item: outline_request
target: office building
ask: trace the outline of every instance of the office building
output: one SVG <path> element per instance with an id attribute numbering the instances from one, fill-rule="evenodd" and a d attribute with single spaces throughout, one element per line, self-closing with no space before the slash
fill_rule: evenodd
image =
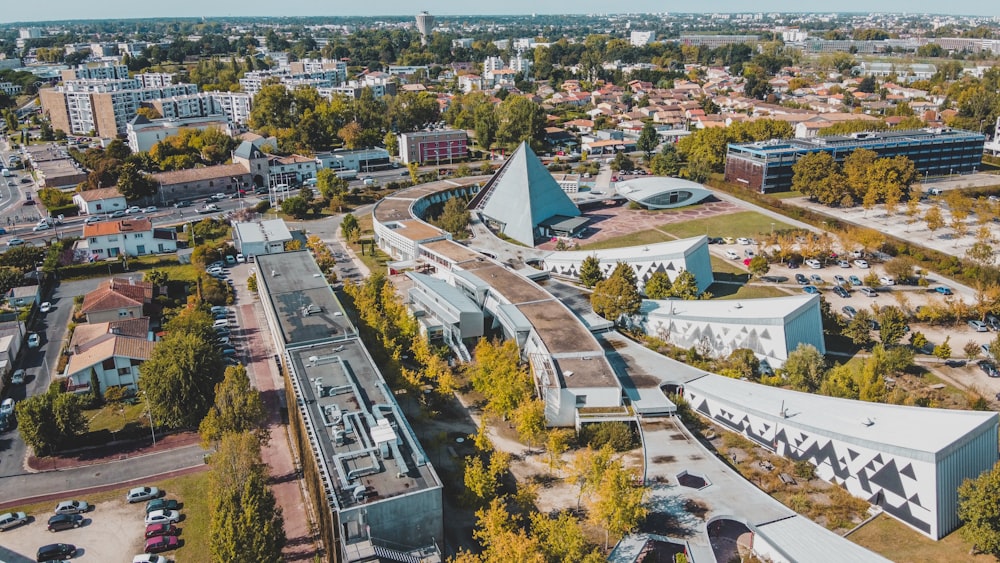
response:
<path id="1" fill-rule="evenodd" d="M 399 134 L 399 150 L 401 158 L 404 164 L 415 162 L 423 165 L 430 164 L 451 163 L 457 160 L 465 160 L 468 156 L 468 136 L 464 130 L 434 130 Z"/>

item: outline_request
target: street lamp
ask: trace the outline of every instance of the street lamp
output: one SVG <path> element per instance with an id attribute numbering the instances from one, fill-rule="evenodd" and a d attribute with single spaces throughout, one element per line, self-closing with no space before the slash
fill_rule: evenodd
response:
<path id="1" fill-rule="evenodd" d="M 151 406 L 147 394 L 143 391 L 141 391 L 143 398 L 146 403 L 147 407 L 147 412 L 149 417 L 151 434 L 152 438 L 152 444 L 155 448 L 156 441 L 155 432 L 155 425 L 152 413 Z"/>

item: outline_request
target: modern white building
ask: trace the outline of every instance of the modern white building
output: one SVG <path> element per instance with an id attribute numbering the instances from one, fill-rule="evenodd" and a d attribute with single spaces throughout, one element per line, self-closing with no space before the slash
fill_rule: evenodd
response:
<path id="1" fill-rule="evenodd" d="M 969 411 L 903 406 L 850 400 L 792 391 L 710 374 L 678 382 L 679 389 L 694 411 L 772 451 L 795 461 L 804 460 L 814 465 L 818 476 L 844 488 L 852 494 L 882 508 L 885 512 L 926 536 L 937 541 L 960 526 L 957 512 L 958 488 L 965 479 L 977 477 L 997 463 L 998 417 L 997 412 Z"/>
<path id="2" fill-rule="evenodd" d="M 434 344 L 443 343 L 456 350 L 460 357 L 469 355 L 468 350 L 474 347 L 476 340 L 484 335 L 484 315 L 482 309 L 471 299 L 455 287 L 440 279 L 424 274 L 413 272 L 407 272 L 407 276 L 413 283 L 408 292 L 410 307 L 420 325 L 421 332 Z"/>
<path id="3" fill-rule="evenodd" d="M 629 39 L 632 46 L 641 47 L 646 45 L 655 40 L 656 36 L 656 31 L 631 31 Z"/>
<path id="4" fill-rule="evenodd" d="M 653 176 L 636 178 L 616 183 L 614 188 L 616 192 L 631 201 L 650 209 L 663 209 L 683 207 L 700 202 L 711 195 L 711 191 L 700 184 L 684 179 L 662 176 Z"/>
<path id="5" fill-rule="evenodd" d="M 235 248 L 247 257 L 284 252 L 284 245 L 294 239 L 283 220 L 278 219 L 253 222 L 238 222 L 233 224 L 233 237 Z"/>
<path id="6" fill-rule="evenodd" d="M 251 96 L 244 92 L 228 92 L 210 91 L 170 97 L 152 101 L 151 105 L 165 118 L 183 119 L 188 118 L 201 118 L 221 114 L 225 116 L 229 122 L 240 125 L 247 125 L 251 108 Z"/>
<path id="7" fill-rule="evenodd" d="M 643 319 L 641 325 L 646 334 L 657 337 L 682 348 L 703 347 L 715 356 L 725 357 L 738 348 L 748 348 L 775 368 L 783 365 L 789 354 L 801 344 L 813 345 L 821 354 L 826 352 L 824 339 L 819 296 L 804 294 L 784 297 L 731 300 L 645 300 L 640 311 Z"/>
<path id="8" fill-rule="evenodd" d="M 389 152 L 382 148 L 377 147 L 365 149 L 336 151 L 315 153 L 320 168 L 328 168 L 334 170 L 355 170 L 362 173 L 391 167 Z"/>
<path id="9" fill-rule="evenodd" d="M 620 261 L 630 265 L 635 273 L 640 291 L 655 272 L 665 272 L 673 282 L 681 271 L 688 271 L 694 274 L 700 293 L 704 291 L 714 282 L 707 237 L 701 236 L 641 246 L 585 251 L 556 251 L 542 257 L 542 268 L 554 276 L 572 278 L 578 278 L 580 268 L 584 260 L 592 256 L 598 258 L 602 270 L 607 278 Z"/>

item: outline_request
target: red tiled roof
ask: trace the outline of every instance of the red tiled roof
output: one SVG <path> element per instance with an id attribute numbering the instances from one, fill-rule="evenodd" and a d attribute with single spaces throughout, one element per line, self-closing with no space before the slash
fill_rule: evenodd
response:
<path id="1" fill-rule="evenodd" d="M 108 188 L 104 188 L 82 191 L 76 194 L 76 196 L 80 197 L 83 201 L 90 202 L 123 197 L 117 187 L 112 187 Z"/>
<path id="2" fill-rule="evenodd" d="M 126 219 L 119 221 L 108 221 L 100 222 L 84 226 L 83 234 L 84 238 L 125 233 L 152 231 L 152 222 L 148 219 L 142 219 L 132 220 Z"/>
<path id="3" fill-rule="evenodd" d="M 106 288 L 98 288 L 85 296 L 81 311 L 86 314 L 103 311 L 116 310 L 125 308 L 142 307 L 142 302 L 131 298 Z"/>

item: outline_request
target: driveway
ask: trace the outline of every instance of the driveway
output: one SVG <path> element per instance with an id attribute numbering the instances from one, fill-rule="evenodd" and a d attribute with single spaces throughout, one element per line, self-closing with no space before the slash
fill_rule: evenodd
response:
<path id="1" fill-rule="evenodd" d="M 23 368 L 27 371 L 26 385 L 12 389 L 9 395 L 19 402 L 30 396 L 46 392 L 50 384 L 52 371 L 56 369 L 63 339 L 65 338 L 73 307 L 73 298 L 77 295 L 82 295 L 96 288 L 103 279 L 91 279 L 60 283 L 48 299 L 54 307 L 48 314 L 39 314 L 35 323 L 28 331 L 38 331 L 42 336 L 41 346 L 37 349 L 28 349 L 26 345 L 16 368 Z M 8 431 L 0 436 L 0 478 L 25 473 L 24 464 L 26 447 L 16 428 Z"/>

